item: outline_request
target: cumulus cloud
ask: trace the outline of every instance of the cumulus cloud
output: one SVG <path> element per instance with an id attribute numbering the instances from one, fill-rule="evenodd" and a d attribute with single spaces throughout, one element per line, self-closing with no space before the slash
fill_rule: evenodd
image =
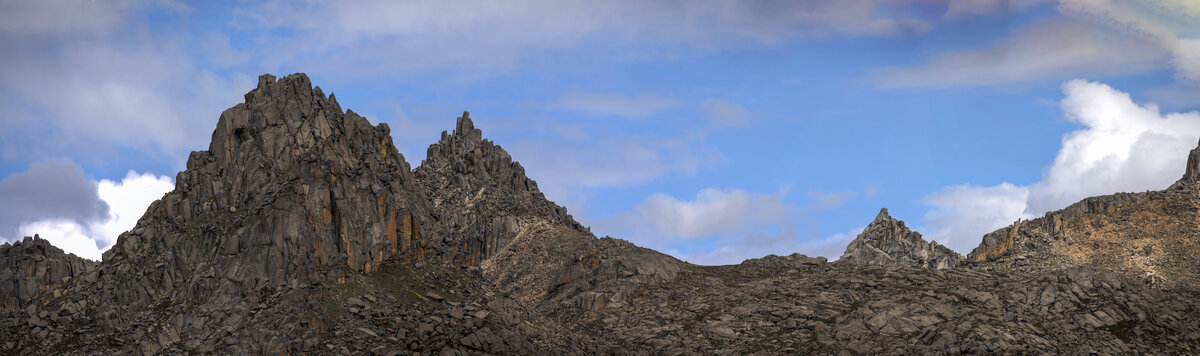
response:
<path id="1" fill-rule="evenodd" d="M 935 241 L 961 253 L 968 252 L 978 244 L 983 235 L 996 229 L 1010 224 L 1019 218 L 1029 218 L 1025 211 L 1029 195 L 1029 188 L 1008 183 L 1004 183 L 988 187 L 969 185 L 951 186 L 924 198 L 923 203 L 930 208 L 924 216 L 926 238 Z"/>
<path id="2" fill-rule="evenodd" d="M 812 256 L 823 256 L 833 260 L 839 257 L 847 244 L 861 232 L 861 228 L 824 237 L 812 238 L 803 237 L 799 216 L 817 210 L 832 209 L 859 194 L 855 192 L 825 193 L 813 190 L 804 205 L 798 205 L 785 202 L 791 192 L 789 187 L 782 185 L 776 193 L 753 192 L 740 189 L 703 188 L 693 198 L 683 199 L 660 193 L 651 195 L 628 211 L 603 218 L 593 227 L 593 231 L 625 238 L 636 244 L 657 249 L 689 262 L 708 265 L 735 264 L 749 258 L 757 258 L 770 254 L 785 255 L 799 252 Z"/>
<path id="3" fill-rule="evenodd" d="M 633 96 L 617 93 L 607 93 L 574 91 L 567 93 L 548 105 L 549 109 L 570 110 L 599 115 L 611 115 L 620 117 L 635 118 L 646 117 L 678 105 L 679 100 L 672 95 L 652 94 Z"/>
<path id="4" fill-rule="evenodd" d="M 655 194 L 635 206 L 633 212 L 637 218 L 643 220 L 639 225 L 652 227 L 654 234 L 668 238 L 697 238 L 737 232 L 749 226 L 767 226 L 784 224 L 788 221 L 787 206 L 781 201 L 787 194 L 786 188 L 775 194 L 754 194 L 739 189 L 727 191 L 708 188 L 699 192 L 694 199 L 682 201 L 664 194 Z"/>
<path id="5" fill-rule="evenodd" d="M 50 160 L 33 164 L 26 172 L 13 174 L 0 181 L 0 227 L 0 236 L 10 240 L 19 239 L 18 229 L 21 224 L 41 219 L 54 219 L 85 224 L 105 219 L 111 210 L 98 193 L 98 183 L 85 177 L 81 167 L 69 160 Z"/>
<path id="6" fill-rule="evenodd" d="M 925 198 L 924 203 L 932 208 L 924 218 L 930 237 L 960 252 L 967 252 L 976 245 L 983 234 L 1007 225 L 1019 218 L 1037 217 L 1049 211 L 1063 208 L 1086 197 L 1125 191 L 1139 191 L 1163 189 L 1182 176 L 1188 152 L 1195 147 L 1200 136 L 1200 113 L 1195 112 L 1162 114 L 1154 104 L 1139 105 L 1127 94 L 1101 83 L 1074 79 L 1062 85 L 1065 97 L 1061 102 L 1061 109 L 1067 119 L 1083 127 L 1064 136 L 1061 147 L 1053 163 L 1044 172 L 1041 180 L 1024 187 L 1006 183 L 988 187 L 968 185 L 948 187 Z"/>
<path id="7" fill-rule="evenodd" d="M 1200 136 L 1200 112 L 1162 114 L 1154 104 L 1138 105 L 1127 94 L 1100 83 L 1081 80 L 1073 80 L 1062 85 L 1066 96 L 1060 104 L 1067 119 L 1085 127 L 1065 135 L 1059 152 L 1052 166 L 1046 171 L 1041 181 L 1031 185 L 1030 200 L 1026 213 L 1039 215 L 1047 211 L 1064 207 L 1085 197 L 1122 191 L 1139 191 L 1164 188 L 1181 177 L 1189 150 L 1195 147 Z"/>
<path id="8" fill-rule="evenodd" d="M 86 221 L 81 221 L 72 219 L 48 218 L 22 223 L 18 229 L 21 236 L 30 236 L 36 234 L 69 253 L 93 260 L 100 260 L 102 253 L 112 245 L 120 234 L 133 228 L 150 204 L 174 188 L 174 184 L 170 178 L 149 173 L 141 174 L 131 171 L 120 181 L 103 180 L 91 183 L 97 188 L 100 199 L 110 208 L 103 218 Z"/>

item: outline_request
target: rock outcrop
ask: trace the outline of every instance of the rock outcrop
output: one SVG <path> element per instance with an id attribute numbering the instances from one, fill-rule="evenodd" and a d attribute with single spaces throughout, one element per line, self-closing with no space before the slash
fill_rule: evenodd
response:
<path id="1" fill-rule="evenodd" d="M 882 208 L 876 218 L 848 246 L 839 260 L 848 263 L 868 265 L 885 265 L 937 269 L 955 268 L 964 260 L 962 256 L 946 247 L 933 242 L 926 242 L 919 233 L 910 230 L 903 222 L 890 216 L 886 208 Z"/>
<path id="2" fill-rule="evenodd" d="M 466 265 L 478 265 L 504 247 L 521 231 L 521 219 L 530 217 L 578 230 L 585 231 L 562 207 L 546 199 L 539 190 L 536 182 L 526 176 L 524 168 L 512 159 L 504 149 L 483 137 L 481 130 L 476 129 L 467 111 L 457 119 L 455 131 L 448 133 L 444 131 L 439 141 L 429 146 L 426 159 L 412 172 L 418 184 L 428 195 L 438 219 L 444 224 L 446 237 L 458 245 L 456 261 Z"/>
<path id="3" fill-rule="evenodd" d="M 439 261 L 450 255 L 442 245 L 426 196 L 418 189 L 406 162 L 393 145 L 387 125 L 374 126 L 351 110 L 343 111 L 335 98 L 312 86 L 305 74 L 296 74 L 280 79 L 264 74 L 256 88 L 245 95 L 245 102 L 222 112 L 208 150 L 191 153 L 185 170 L 177 175 L 175 189 L 151 204 L 134 229 L 121 235 L 92 274 L 77 278 L 58 305 L 79 305 L 78 318 L 62 322 L 66 328 L 89 329 L 124 341 L 129 335 L 142 336 L 116 350 L 152 353 L 179 342 L 206 352 L 258 351 L 267 352 L 305 348 L 300 342 L 323 331 L 327 316 L 310 297 L 319 282 L 342 279 L 345 273 L 367 273 L 397 261 Z M 41 342 L 54 342 L 72 335 L 68 331 Z M 276 301 L 260 310 L 254 307 L 267 300 Z"/>
<path id="4" fill-rule="evenodd" d="M 37 235 L 10 244 L 6 243 L 0 245 L 0 312 L 23 309 L 43 293 L 55 291 L 59 285 L 71 279 L 88 273 L 96 263 L 62 251 Z"/>
<path id="5" fill-rule="evenodd" d="M 1200 182 L 1200 143 L 1198 143 L 1198 147 L 1192 149 L 1189 153 L 1187 160 L 1183 177 L 1176 183 L 1172 187 L 1172 189 L 1181 188 L 1190 185 L 1194 185 L 1198 182 Z"/>
<path id="6" fill-rule="evenodd" d="M 1135 193 L 1122 193 L 1086 198 L 1061 210 L 1048 212 L 1040 218 L 1019 221 L 984 236 L 980 244 L 966 258 L 984 268 L 1048 272 L 1068 268 L 1078 267 L 1117 272 L 1128 278 L 1144 279 L 1158 288 L 1172 288 L 1182 286 L 1200 289 L 1200 271 L 1193 267 L 1200 263 L 1196 236 L 1200 236 L 1200 188 L 1197 172 L 1200 168 L 1200 146 L 1190 152 L 1183 177 L 1166 190 Z"/>

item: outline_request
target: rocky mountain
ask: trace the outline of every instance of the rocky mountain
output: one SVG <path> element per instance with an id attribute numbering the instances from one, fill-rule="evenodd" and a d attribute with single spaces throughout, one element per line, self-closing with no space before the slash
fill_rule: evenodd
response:
<path id="1" fill-rule="evenodd" d="M 375 125 L 339 104 L 301 73 L 278 78 L 265 74 L 241 102 L 220 115 L 209 149 L 192 153 L 173 190 L 150 206 L 135 228 L 123 234 L 99 263 L 78 259 L 36 238 L 0 247 L 0 354 L 440 354 L 810 354 L 1065 353 L 1130 354 L 1195 353 L 1200 347 L 1200 298 L 1192 256 L 1196 255 L 1199 150 L 1194 152 L 1184 179 L 1166 191 L 1091 198 L 1058 212 L 990 233 L 967 259 L 924 239 L 883 210 L 849 247 L 839 263 L 797 254 L 752 259 L 731 266 L 696 266 L 610 236 L 598 238 L 545 196 L 503 148 L 484 138 L 466 111 L 429 149 L 423 164 L 413 170 L 393 146 L 387 124 Z"/>
<path id="2" fill-rule="evenodd" d="M 957 267 L 963 260 L 962 256 L 946 247 L 933 242 L 926 242 L 919 233 L 910 230 L 903 222 L 890 216 L 887 209 L 883 208 L 876 217 L 847 247 L 840 260 L 849 263 L 868 265 L 887 265 L 920 268 L 944 269 Z"/>
<path id="3" fill-rule="evenodd" d="M 969 260 L 1003 266 L 1007 269 L 1050 271 L 1075 266 L 1114 271 L 1132 279 L 1140 279 L 1159 287 L 1170 288 L 1180 286 L 1200 288 L 1200 258 L 1197 254 L 1200 249 L 1200 174 L 1200 146 L 1190 152 L 1183 177 L 1166 190 L 1135 193 L 1122 193 L 1088 198 L 1060 210 L 1046 213 L 1043 217 L 1026 221 L 1020 221 L 984 236 L 980 244 L 968 256 Z"/>

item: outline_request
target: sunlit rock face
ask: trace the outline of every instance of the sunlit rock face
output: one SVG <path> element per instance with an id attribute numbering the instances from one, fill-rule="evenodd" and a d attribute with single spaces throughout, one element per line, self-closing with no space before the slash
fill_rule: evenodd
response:
<path id="1" fill-rule="evenodd" d="M 946 247 L 933 242 L 926 242 L 919 233 L 910 230 L 903 222 L 890 216 L 884 207 L 874 220 L 847 247 L 840 260 L 848 263 L 870 265 L 886 265 L 936 269 L 954 268 L 964 260 L 962 256 Z"/>

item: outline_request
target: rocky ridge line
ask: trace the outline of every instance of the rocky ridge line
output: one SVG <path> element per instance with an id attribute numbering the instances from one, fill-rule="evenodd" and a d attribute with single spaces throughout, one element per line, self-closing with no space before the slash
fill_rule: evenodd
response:
<path id="1" fill-rule="evenodd" d="M 26 307 L 44 292 L 56 290 L 57 286 L 73 278 L 86 274 L 92 270 L 97 263 L 65 252 L 37 235 L 26 236 L 23 240 L 0 245 L 0 312 L 20 310 Z"/>

